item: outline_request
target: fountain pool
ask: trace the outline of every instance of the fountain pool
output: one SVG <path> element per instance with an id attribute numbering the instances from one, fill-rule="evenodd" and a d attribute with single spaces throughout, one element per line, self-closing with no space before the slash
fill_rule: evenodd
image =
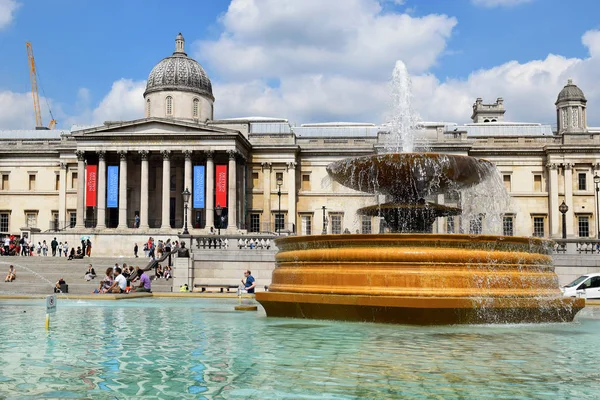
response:
<path id="1" fill-rule="evenodd" d="M 146 299 L 109 302 L 95 301 L 60 300 L 48 333 L 44 329 L 44 300 L 1 300 L 0 343 L 0 399 L 65 398 L 124 399 L 128 398 L 197 399 L 364 399 L 430 398 L 595 399 L 600 391 L 600 381 L 594 349 L 600 345 L 600 308 L 588 307 L 579 314 L 574 323 L 469 326 L 412 326 L 269 318 L 262 313 L 232 312 L 237 300 L 179 299 Z"/>

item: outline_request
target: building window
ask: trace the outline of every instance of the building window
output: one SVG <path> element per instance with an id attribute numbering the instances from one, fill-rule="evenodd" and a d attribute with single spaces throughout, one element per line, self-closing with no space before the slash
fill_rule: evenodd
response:
<path id="1" fill-rule="evenodd" d="M 589 229 L 589 217 L 587 216 L 579 216 L 578 219 L 578 236 L 581 237 L 589 237 L 590 230 Z"/>
<path id="2" fill-rule="evenodd" d="M 0 215 L 0 233 L 9 233 L 9 213 L 7 212 L 1 212 Z"/>
<path id="3" fill-rule="evenodd" d="M 77 213 L 74 211 L 70 211 L 69 214 L 69 226 L 72 228 L 74 228 L 76 224 L 77 220 Z"/>
<path id="4" fill-rule="evenodd" d="M 503 180 L 505 189 L 509 192 L 511 192 L 511 175 L 503 175 Z"/>
<path id="5" fill-rule="evenodd" d="M 503 219 L 503 235 L 506 236 L 514 236 L 514 224 L 513 217 L 511 216 L 504 216 Z"/>
<path id="6" fill-rule="evenodd" d="M 534 217 L 533 220 L 533 228 L 534 228 L 533 232 L 533 236 L 538 237 L 544 237 L 545 235 L 545 229 L 544 224 L 545 226 L 545 221 L 544 217 Z"/>
<path id="7" fill-rule="evenodd" d="M 583 191 L 587 190 L 586 187 L 586 173 L 579 173 L 578 176 L 578 190 Z"/>
<path id="8" fill-rule="evenodd" d="M 285 215 L 282 211 L 282 213 L 276 212 L 275 215 L 275 232 L 280 232 L 285 229 Z"/>
<path id="9" fill-rule="evenodd" d="M 29 182 L 28 186 L 30 191 L 34 191 L 36 188 L 36 175 L 34 174 L 29 174 Z"/>
<path id="10" fill-rule="evenodd" d="M 542 192 L 542 175 L 537 174 L 535 175 L 534 176 L 534 192 Z"/>
<path id="11" fill-rule="evenodd" d="M 71 189 L 77 189 L 78 179 L 78 174 L 77 172 L 73 172 L 71 178 Z"/>
<path id="12" fill-rule="evenodd" d="M 341 234 L 342 232 L 342 215 L 340 214 L 330 214 L 331 220 L 331 233 L 334 234 Z"/>
<path id="13" fill-rule="evenodd" d="M 312 216 L 308 215 L 305 215 L 301 217 L 301 231 L 302 235 L 311 235 L 312 233 Z"/>
<path id="14" fill-rule="evenodd" d="M 55 179 L 55 190 L 60 190 L 60 175 L 58 174 L 56 174 Z"/>
<path id="15" fill-rule="evenodd" d="M 482 234 L 483 216 L 481 215 L 478 216 L 470 220 L 470 226 L 469 233 L 472 234 Z"/>
<path id="16" fill-rule="evenodd" d="M 7 174 L 3 174 L 2 176 L 2 180 L 1 185 L 2 185 L 1 189 L 4 190 L 9 190 L 9 175 Z"/>
<path id="17" fill-rule="evenodd" d="M 166 97 L 166 115 L 169 116 L 173 115 L 173 99 L 171 96 L 167 96 L 169 97 Z"/>
<path id="18" fill-rule="evenodd" d="M 151 115 L 151 100 L 149 99 L 147 99 L 146 104 L 146 117 L 150 117 Z"/>
<path id="19" fill-rule="evenodd" d="M 50 223 L 50 228 L 54 230 L 56 230 L 60 229 L 59 216 L 59 215 L 58 211 L 52 211 L 51 214 L 52 215 L 52 219 Z"/>
<path id="20" fill-rule="evenodd" d="M 199 116 L 199 99 L 195 98 L 193 101 L 193 118 L 198 118 Z"/>
<path id="21" fill-rule="evenodd" d="M 309 191 L 310 189 L 310 174 L 303 174 L 302 177 L 302 190 Z"/>
<path id="22" fill-rule="evenodd" d="M 252 175 L 252 186 L 254 189 L 259 188 L 259 173 L 257 172 L 253 172 Z"/>
<path id="23" fill-rule="evenodd" d="M 446 232 L 450 234 L 455 233 L 455 220 L 453 216 L 450 216 L 446 218 Z"/>
<path id="24" fill-rule="evenodd" d="M 256 213 L 254 213 L 250 215 L 250 231 L 253 232 L 260 232 L 260 214 Z"/>
<path id="25" fill-rule="evenodd" d="M 372 220 L 371 216 L 369 216 L 363 215 L 361 221 L 361 233 L 366 234 L 371 234 L 372 232 Z"/>
<path id="26" fill-rule="evenodd" d="M 31 228 L 37 228 L 37 220 L 38 212 L 36 211 L 27 211 L 25 217 L 26 215 L 26 227 Z"/>

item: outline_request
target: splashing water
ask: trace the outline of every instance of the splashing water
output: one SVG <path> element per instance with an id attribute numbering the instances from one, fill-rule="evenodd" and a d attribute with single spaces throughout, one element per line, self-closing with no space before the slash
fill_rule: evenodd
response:
<path id="1" fill-rule="evenodd" d="M 413 108 L 412 103 L 412 83 L 405 64 L 402 61 L 398 60 L 393 71 L 391 85 L 392 115 L 389 122 L 390 130 L 390 142 L 384 147 L 387 152 L 414 152 L 416 132 L 419 128 L 420 117 Z"/>

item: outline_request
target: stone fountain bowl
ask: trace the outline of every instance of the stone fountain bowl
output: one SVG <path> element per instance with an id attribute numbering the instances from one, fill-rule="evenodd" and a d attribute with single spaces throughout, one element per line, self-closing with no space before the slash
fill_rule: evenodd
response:
<path id="1" fill-rule="evenodd" d="M 552 241 L 520 237 L 450 234 L 416 234 L 352 235 L 344 234 L 289 237 L 276 239 L 276 244 L 279 249 L 269 291 L 256 294 L 256 298 L 263 306 L 268 316 L 414 324 L 528 323 L 535 322 L 569 322 L 584 305 L 584 300 L 563 298 L 559 289 L 558 280 L 551 262 Z"/>
<path id="2" fill-rule="evenodd" d="M 364 156 L 346 159 L 334 162 L 327 166 L 327 171 L 334 180 L 347 187 L 363 192 L 390 195 L 397 201 L 413 202 L 428 195 L 448 192 L 450 190 L 458 190 L 470 187 L 479 183 L 489 176 L 495 170 L 495 166 L 489 161 L 466 156 L 431 153 L 389 153 L 369 156 Z"/>

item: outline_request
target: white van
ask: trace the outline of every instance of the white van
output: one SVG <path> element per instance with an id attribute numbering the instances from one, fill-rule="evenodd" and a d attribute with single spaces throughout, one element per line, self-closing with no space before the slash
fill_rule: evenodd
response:
<path id="1" fill-rule="evenodd" d="M 564 297 L 579 297 L 589 299 L 600 299 L 600 273 L 592 273 L 581 276 L 569 284 L 561 288 Z"/>

